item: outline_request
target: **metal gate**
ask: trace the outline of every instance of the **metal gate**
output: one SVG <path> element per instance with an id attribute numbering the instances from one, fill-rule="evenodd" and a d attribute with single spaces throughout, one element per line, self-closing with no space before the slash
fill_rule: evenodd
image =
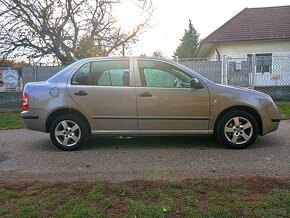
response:
<path id="1" fill-rule="evenodd" d="M 227 76 L 228 74 L 227 80 L 228 78 L 227 83 L 230 85 L 246 87 L 249 87 L 250 85 L 250 80 L 252 73 L 252 67 L 251 58 L 246 58 L 248 59 L 242 58 L 229 58 L 231 59 L 227 59 Z"/>

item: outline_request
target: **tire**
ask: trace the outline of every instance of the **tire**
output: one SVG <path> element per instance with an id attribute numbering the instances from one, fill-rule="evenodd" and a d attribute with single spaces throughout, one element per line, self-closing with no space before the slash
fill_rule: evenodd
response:
<path id="1" fill-rule="evenodd" d="M 77 150 L 82 146 L 85 145 L 89 136 L 89 129 L 87 123 L 81 118 L 73 114 L 65 114 L 56 118 L 52 123 L 50 127 L 50 136 L 51 140 L 56 147 L 62 150 L 68 151 L 72 151 Z"/>
<path id="2" fill-rule="evenodd" d="M 248 147 L 253 144 L 256 139 L 258 135 L 259 129 L 258 124 L 255 118 L 249 113 L 245 111 L 239 110 L 234 110 L 236 111 L 231 111 L 222 116 L 217 125 L 216 132 L 216 136 L 221 143 L 233 149 L 244 149 Z"/>

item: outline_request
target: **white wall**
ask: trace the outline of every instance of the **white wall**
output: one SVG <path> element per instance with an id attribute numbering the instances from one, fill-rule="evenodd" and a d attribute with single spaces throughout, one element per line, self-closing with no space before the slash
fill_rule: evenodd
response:
<path id="1" fill-rule="evenodd" d="M 211 59 L 216 58 L 217 53 L 216 52 L 216 47 L 221 56 L 226 55 L 235 58 L 242 58 L 247 57 L 247 54 L 258 53 L 272 53 L 274 57 L 275 56 L 290 56 L 290 40 L 286 41 L 286 40 L 263 40 L 259 41 L 251 41 L 239 42 L 221 43 L 212 49 L 208 56 Z"/>

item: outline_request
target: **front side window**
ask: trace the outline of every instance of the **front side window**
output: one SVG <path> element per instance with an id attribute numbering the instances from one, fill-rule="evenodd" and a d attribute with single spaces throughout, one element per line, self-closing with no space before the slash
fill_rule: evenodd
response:
<path id="1" fill-rule="evenodd" d="M 72 85 L 81 85 L 104 86 L 130 86 L 130 79 L 129 60 L 111 61 L 98 61 L 87 63 L 80 67 L 72 77 Z"/>
<path id="2" fill-rule="evenodd" d="M 185 73 L 181 70 L 169 64 L 157 61 L 138 60 L 139 73 L 140 73 L 141 80 L 142 86 L 153 87 L 179 88 L 188 88 L 190 87 L 190 83 L 191 77 Z"/>

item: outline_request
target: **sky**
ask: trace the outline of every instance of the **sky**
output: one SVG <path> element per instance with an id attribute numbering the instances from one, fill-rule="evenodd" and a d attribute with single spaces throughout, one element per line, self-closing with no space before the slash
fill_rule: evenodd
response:
<path id="1" fill-rule="evenodd" d="M 151 28 L 139 38 L 139 42 L 132 47 L 132 55 L 136 55 L 145 54 L 150 56 L 155 50 L 161 50 L 165 56 L 171 58 L 184 33 L 184 29 L 188 28 L 188 20 L 191 19 L 193 25 L 200 34 L 200 39 L 204 38 L 242 10 L 245 8 L 277 6 L 290 5 L 290 0 L 231 0 L 233 1 L 226 0 L 221 0 L 217 1 L 213 0 L 203 0 L 199 1 L 187 0 L 152 0 L 154 7 L 154 13 L 151 19 Z M 125 6 L 120 13 L 123 25 L 128 27 L 132 26 L 134 22 L 138 22 L 139 15 Z"/>

